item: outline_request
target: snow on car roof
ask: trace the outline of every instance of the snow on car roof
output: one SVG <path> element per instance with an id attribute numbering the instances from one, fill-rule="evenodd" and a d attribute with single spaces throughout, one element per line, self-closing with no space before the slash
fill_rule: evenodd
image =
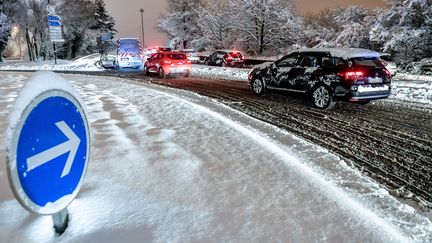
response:
<path id="1" fill-rule="evenodd" d="M 303 49 L 299 50 L 300 53 L 307 52 L 326 52 L 330 53 L 330 55 L 334 57 L 338 57 L 344 59 L 349 59 L 359 57 L 378 57 L 381 55 L 377 52 L 366 49 L 356 48 L 305 48 L 307 49 Z"/>

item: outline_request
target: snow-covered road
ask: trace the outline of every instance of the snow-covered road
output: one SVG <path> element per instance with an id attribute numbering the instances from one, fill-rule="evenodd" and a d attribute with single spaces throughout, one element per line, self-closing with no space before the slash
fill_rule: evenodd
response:
<path id="1" fill-rule="evenodd" d="M 0 242 L 189 242 L 193 241 L 208 242 L 232 241 L 237 242 L 266 242 L 271 241 L 294 242 L 407 242 L 411 241 L 428 242 L 432 240 L 431 214 L 423 215 L 409 206 L 399 202 L 376 184 L 346 164 L 343 160 L 323 149 L 274 127 L 248 117 L 208 98 L 184 91 L 114 78 L 73 75 L 63 75 L 78 90 L 88 107 L 92 138 L 92 153 L 85 181 L 77 198 L 69 207 L 71 221 L 68 230 L 60 238 L 53 233 L 51 217 L 37 217 L 26 212 L 14 198 L 8 187 L 5 163 L 0 163 Z M 4 142 L 8 113 L 21 87 L 31 74 L 0 73 L 0 156 L 5 159 Z"/>

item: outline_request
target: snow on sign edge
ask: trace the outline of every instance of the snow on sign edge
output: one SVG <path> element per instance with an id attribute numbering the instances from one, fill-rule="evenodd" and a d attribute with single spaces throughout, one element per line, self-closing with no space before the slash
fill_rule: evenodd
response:
<path id="1" fill-rule="evenodd" d="M 43 215 L 49 215 L 58 212 L 68 206 L 73 200 L 77 194 L 83 182 L 87 168 L 90 152 L 90 135 L 89 126 L 87 120 L 88 114 L 83 101 L 77 91 L 62 77 L 51 71 L 39 71 L 25 83 L 9 113 L 9 123 L 6 129 L 6 150 L 7 158 L 6 162 L 10 187 L 18 202 L 26 209 L 31 212 Z M 87 152 L 85 165 L 83 173 L 77 186 L 71 194 L 65 195 L 54 202 L 48 203 L 42 207 L 37 206 L 27 197 L 16 174 L 12 175 L 12 171 L 16 171 L 16 147 L 15 138 L 18 142 L 17 126 L 23 122 L 21 117 L 35 98 L 49 91 L 54 91 L 63 92 L 72 97 L 76 100 L 78 106 L 82 109 L 82 113 L 87 131 Z"/>

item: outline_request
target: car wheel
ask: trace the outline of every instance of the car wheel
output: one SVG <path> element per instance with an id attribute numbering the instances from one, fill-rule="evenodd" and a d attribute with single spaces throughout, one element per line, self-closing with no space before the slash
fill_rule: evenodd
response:
<path id="1" fill-rule="evenodd" d="M 204 65 L 210 65 L 209 60 L 207 58 L 204 62 Z"/>
<path id="2" fill-rule="evenodd" d="M 161 68 L 159 68 L 159 77 L 162 78 L 162 79 L 166 77 L 166 75 L 163 69 Z"/>
<path id="3" fill-rule="evenodd" d="M 264 82 L 261 79 L 257 78 L 251 82 L 251 87 L 253 92 L 257 95 L 261 95 L 265 93 L 265 86 Z"/>
<path id="4" fill-rule="evenodd" d="M 144 68 L 144 73 L 146 76 L 150 76 L 150 72 L 149 72 L 147 67 L 145 65 L 144 67 L 143 70 Z"/>
<path id="5" fill-rule="evenodd" d="M 312 90 L 312 99 L 314 107 L 321 109 L 331 109 L 335 106 L 336 102 L 334 99 L 333 92 L 330 87 L 329 87 L 325 85 L 321 84 L 317 86 Z"/>

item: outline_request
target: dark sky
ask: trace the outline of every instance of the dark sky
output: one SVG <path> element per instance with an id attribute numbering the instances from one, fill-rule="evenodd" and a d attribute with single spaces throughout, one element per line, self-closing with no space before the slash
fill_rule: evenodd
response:
<path id="1" fill-rule="evenodd" d="M 166 39 L 165 35 L 161 33 L 156 29 L 157 19 L 167 6 L 166 0 L 105 0 L 108 12 L 115 18 L 118 32 L 118 37 L 134 37 L 141 38 L 141 21 L 140 8 L 144 8 L 144 16 L 145 42 L 147 46 L 161 45 L 165 45 Z M 340 6 L 358 5 L 373 8 L 383 6 L 382 0 L 296 0 L 297 7 L 300 13 L 317 12 L 324 8 L 328 8 Z"/>

